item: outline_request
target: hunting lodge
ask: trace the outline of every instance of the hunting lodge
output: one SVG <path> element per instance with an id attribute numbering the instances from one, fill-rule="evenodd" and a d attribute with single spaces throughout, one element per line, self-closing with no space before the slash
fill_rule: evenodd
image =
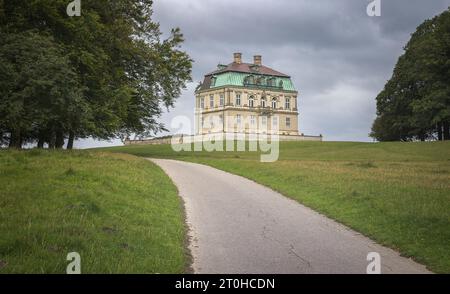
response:
<path id="1" fill-rule="evenodd" d="M 242 63 L 242 53 L 234 53 L 234 61 L 227 65 L 219 64 L 217 70 L 205 75 L 203 82 L 199 84 L 195 91 L 196 101 L 195 121 L 196 119 L 196 135 L 201 135 L 219 133 L 240 133 L 249 134 L 254 133 L 275 134 L 280 135 L 283 139 L 304 140 L 304 135 L 299 133 L 298 124 L 298 92 L 295 88 L 290 76 L 263 65 L 261 55 L 254 56 L 253 63 Z M 319 139 L 320 137 L 308 137 Z"/>

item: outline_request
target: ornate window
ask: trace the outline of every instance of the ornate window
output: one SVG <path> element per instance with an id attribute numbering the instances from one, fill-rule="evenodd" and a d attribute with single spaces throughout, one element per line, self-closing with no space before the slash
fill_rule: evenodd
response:
<path id="1" fill-rule="evenodd" d="M 224 94 L 220 94 L 219 101 L 219 106 L 223 106 L 224 104 Z"/>
<path id="2" fill-rule="evenodd" d="M 247 84 L 253 85 L 254 83 L 255 85 L 255 79 L 253 75 L 248 76 L 246 78 Z"/>
<path id="3" fill-rule="evenodd" d="M 250 118 L 250 124 L 253 126 L 255 126 L 256 123 L 256 119 L 255 115 L 251 115 Z"/>
<path id="4" fill-rule="evenodd" d="M 276 109 L 277 105 L 277 100 L 278 99 L 274 98 L 272 100 L 272 108 L 275 109 Z"/>
<path id="5" fill-rule="evenodd" d="M 212 95 L 210 95 L 210 108 L 214 108 L 214 96 Z"/>
<path id="6" fill-rule="evenodd" d="M 249 96 L 248 103 L 249 101 L 249 107 L 252 108 L 254 107 L 254 96 L 250 95 L 252 96 Z"/>
<path id="7" fill-rule="evenodd" d="M 264 108 L 266 107 L 266 99 L 267 98 L 263 97 L 261 99 L 261 107 Z"/>
<path id="8" fill-rule="evenodd" d="M 215 86 L 217 77 L 213 76 L 211 79 L 211 82 L 210 87 L 214 87 Z"/>

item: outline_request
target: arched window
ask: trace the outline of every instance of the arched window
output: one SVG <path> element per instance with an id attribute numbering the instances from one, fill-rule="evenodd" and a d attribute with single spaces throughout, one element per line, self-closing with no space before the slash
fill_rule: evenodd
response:
<path id="1" fill-rule="evenodd" d="M 261 99 L 261 107 L 265 108 L 266 106 L 266 98 L 263 96 Z"/>
<path id="2" fill-rule="evenodd" d="M 272 108 L 275 109 L 276 109 L 277 105 L 277 101 L 276 98 L 273 98 L 272 101 Z"/>
<path id="3" fill-rule="evenodd" d="M 250 95 L 252 96 L 249 96 L 248 103 L 249 103 L 249 107 L 252 108 L 254 107 L 254 96 Z"/>

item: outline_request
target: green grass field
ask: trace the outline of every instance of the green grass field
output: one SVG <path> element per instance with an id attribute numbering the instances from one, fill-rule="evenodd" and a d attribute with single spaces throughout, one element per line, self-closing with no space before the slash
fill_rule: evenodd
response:
<path id="1" fill-rule="evenodd" d="M 152 145 L 117 147 L 105 149 L 109 151 L 127 153 L 145 157 L 172 158 L 205 164 L 246 177 L 269 187 L 353 228 L 380 243 L 400 251 L 404 255 L 426 265 L 433 271 L 443 273 L 450 273 L 450 142 L 398 143 L 305 142 L 283 142 L 281 146 L 280 159 L 273 163 L 259 163 L 259 154 L 252 152 L 174 152 L 169 145 Z"/>
<path id="2" fill-rule="evenodd" d="M 65 273 L 69 261 L 66 260 L 67 253 L 74 251 L 81 254 L 81 273 L 183 273 L 187 266 L 188 260 L 185 248 L 185 230 L 183 208 L 175 187 L 167 176 L 153 163 L 130 155 L 82 151 L 65 152 L 31 151 L 0 151 L 0 273 Z"/>

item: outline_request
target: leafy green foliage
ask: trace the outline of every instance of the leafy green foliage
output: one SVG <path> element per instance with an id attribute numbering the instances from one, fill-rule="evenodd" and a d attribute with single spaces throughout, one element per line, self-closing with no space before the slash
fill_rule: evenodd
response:
<path id="1" fill-rule="evenodd" d="M 3 75 L 0 88 L 4 117 L 0 123 L 0 137 L 14 147 L 20 147 L 24 141 L 45 141 L 51 146 L 60 147 L 65 138 L 85 137 L 90 136 L 103 139 L 128 136 L 132 133 L 145 134 L 157 132 L 164 127 L 156 121 L 164 105 L 170 108 L 191 76 L 191 61 L 188 55 L 179 49 L 184 39 L 179 29 L 173 29 L 169 38 L 163 40 L 158 24 L 152 21 L 152 1 L 124 0 L 111 1 L 83 0 L 81 17 L 70 17 L 66 15 L 67 0 L 5 0 L 0 2 L 0 26 L 2 33 L 0 44 L 0 56 Z M 45 80 L 40 73 L 45 72 L 47 77 L 54 76 L 54 83 L 65 72 L 58 85 L 67 85 L 50 93 L 50 86 L 42 87 L 38 93 L 13 87 L 19 82 L 16 77 L 21 77 L 25 82 Z M 23 99 L 34 102 L 29 107 L 49 118 L 37 121 L 26 112 L 9 106 L 19 104 Z M 46 97 L 47 102 L 57 107 L 45 108 L 34 105 L 39 98 L 38 94 Z M 24 75 L 28 68 L 41 68 L 41 72 L 31 71 Z M 42 40 L 35 44 L 33 38 Z M 34 59 L 36 54 L 41 58 Z"/>
<path id="2" fill-rule="evenodd" d="M 450 132 L 449 128 L 450 120 L 450 9 L 432 19 L 426 21 L 418 27 L 405 48 L 405 53 L 398 60 L 392 77 L 386 84 L 384 90 L 377 96 L 377 108 L 378 116 L 373 124 L 371 136 L 381 141 L 441 139 L 450 140 Z"/>

